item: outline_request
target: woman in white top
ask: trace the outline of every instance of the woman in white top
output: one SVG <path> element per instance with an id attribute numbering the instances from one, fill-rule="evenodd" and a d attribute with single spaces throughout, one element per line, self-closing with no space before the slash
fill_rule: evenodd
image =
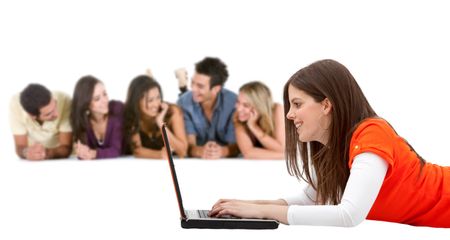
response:
<path id="1" fill-rule="evenodd" d="M 378 117 L 368 102 L 354 78 L 345 66 L 333 60 L 323 60 L 314 63 L 300 70 L 291 77 L 284 87 L 284 106 L 286 117 L 286 154 L 289 173 L 308 182 L 307 188 L 292 197 L 275 200 L 239 200 L 221 199 L 211 208 L 210 216 L 232 215 L 247 218 L 261 218 L 274 219 L 286 224 L 344 226 L 354 226 L 366 219 L 380 220 L 415 225 L 439 227 L 450 227 L 450 184 L 450 168 L 425 162 L 404 139 L 399 136 L 388 122 Z M 297 160 L 299 152 L 302 159 Z"/>

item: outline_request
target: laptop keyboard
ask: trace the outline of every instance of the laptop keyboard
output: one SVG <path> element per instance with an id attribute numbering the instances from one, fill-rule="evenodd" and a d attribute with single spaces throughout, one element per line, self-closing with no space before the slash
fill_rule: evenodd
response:
<path id="1" fill-rule="evenodd" d="M 198 210 L 198 211 L 200 218 L 209 218 L 208 213 L 209 215 L 209 210 Z"/>
<path id="2" fill-rule="evenodd" d="M 209 210 L 185 210 L 185 212 L 188 217 L 195 218 L 212 218 L 208 216 Z M 230 215 L 224 215 L 219 218 L 230 219 L 236 219 L 239 217 L 235 217 Z"/>

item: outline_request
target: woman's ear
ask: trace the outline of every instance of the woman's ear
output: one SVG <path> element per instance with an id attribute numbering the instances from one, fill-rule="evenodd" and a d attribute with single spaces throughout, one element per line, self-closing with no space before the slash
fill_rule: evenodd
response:
<path id="1" fill-rule="evenodd" d="M 327 115 L 331 112 L 332 108 L 333 107 L 331 102 L 330 102 L 328 98 L 325 98 L 322 102 L 322 110 L 325 115 Z"/>

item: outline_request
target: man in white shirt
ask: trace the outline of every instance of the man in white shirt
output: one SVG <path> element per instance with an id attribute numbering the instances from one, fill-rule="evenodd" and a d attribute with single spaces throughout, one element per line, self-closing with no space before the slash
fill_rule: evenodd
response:
<path id="1" fill-rule="evenodd" d="M 51 92 L 45 87 L 39 84 L 29 84 L 21 93 L 14 96 L 11 101 L 10 106 L 10 124 L 14 139 L 17 155 L 21 158 L 29 160 L 39 160 L 48 159 L 65 158 L 69 156 L 72 150 L 72 129 L 69 121 L 71 100 L 66 94 L 59 92 Z"/>

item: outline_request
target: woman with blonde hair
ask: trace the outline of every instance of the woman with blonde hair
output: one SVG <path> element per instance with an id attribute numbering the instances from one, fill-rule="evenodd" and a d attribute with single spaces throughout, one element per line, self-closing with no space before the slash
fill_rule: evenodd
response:
<path id="1" fill-rule="evenodd" d="M 244 158 L 249 159 L 283 159 L 284 155 L 284 124 L 283 109 L 281 105 L 273 102 L 269 88 L 264 84 L 258 81 L 255 81 L 244 84 L 239 90 L 239 94 L 236 106 L 236 110 L 234 118 L 235 126 L 235 132 L 238 146 Z"/>

